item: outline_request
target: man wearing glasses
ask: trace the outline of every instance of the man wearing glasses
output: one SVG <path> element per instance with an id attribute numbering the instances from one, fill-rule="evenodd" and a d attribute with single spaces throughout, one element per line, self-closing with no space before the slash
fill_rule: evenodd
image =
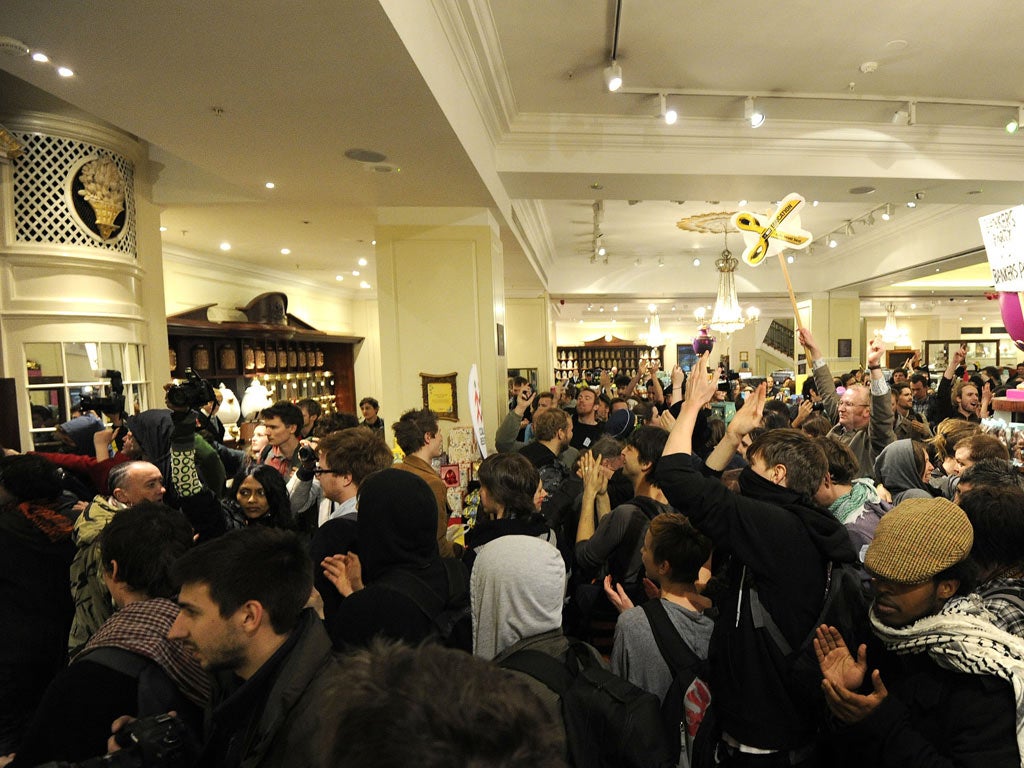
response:
<path id="1" fill-rule="evenodd" d="M 816 388 L 820 392 L 826 415 L 837 425 L 829 432 L 829 436 L 847 445 L 858 459 L 861 477 L 872 477 L 875 458 L 887 445 L 895 440 L 893 429 L 893 413 L 889 389 L 880 365 L 886 349 L 880 338 L 872 339 L 868 347 L 867 360 L 870 375 L 869 386 L 851 386 L 840 397 L 835 388 L 832 375 L 810 331 L 800 327 L 799 336 L 811 364 Z"/>

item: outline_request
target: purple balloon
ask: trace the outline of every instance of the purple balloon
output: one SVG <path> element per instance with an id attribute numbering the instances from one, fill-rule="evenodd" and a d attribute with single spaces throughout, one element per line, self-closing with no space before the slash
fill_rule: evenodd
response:
<path id="1" fill-rule="evenodd" d="M 1020 293 L 999 292 L 999 301 L 1002 319 L 1007 333 L 1018 349 L 1024 351 L 1024 313 L 1021 306 Z"/>

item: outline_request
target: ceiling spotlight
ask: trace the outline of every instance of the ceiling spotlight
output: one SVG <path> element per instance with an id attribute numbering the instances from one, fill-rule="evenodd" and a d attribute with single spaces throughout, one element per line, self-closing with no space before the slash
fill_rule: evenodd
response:
<path id="1" fill-rule="evenodd" d="M 274 182 L 269 181 L 265 183 L 265 188 L 270 189 L 274 189 L 276 185 L 275 184 Z"/>
<path id="2" fill-rule="evenodd" d="M 40 51 L 35 51 L 37 52 L 32 53 L 31 58 L 36 62 L 41 63 L 45 63 L 49 62 L 49 57 L 44 53 Z"/>
<path id="3" fill-rule="evenodd" d="M 339 282 L 344 280 L 344 277 L 341 275 L 336 275 L 336 281 L 340 281 Z"/>
<path id="4" fill-rule="evenodd" d="M 69 78 L 74 76 L 74 72 L 70 68 L 62 66 L 57 68 L 57 72 L 60 77 L 65 78 Z"/>
<path id="5" fill-rule="evenodd" d="M 812 200 L 812 207 L 816 207 L 819 205 L 819 201 L 818 200 L 814 200 L 813 202 Z"/>
<path id="6" fill-rule="evenodd" d="M 374 238 L 372 241 L 371 239 L 371 246 L 376 246 L 377 242 Z"/>
<path id="7" fill-rule="evenodd" d="M 161 226 L 159 229 L 160 232 L 165 232 L 167 231 L 167 227 L 165 226 Z"/>
<path id="8" fill-rule="evenodd" d="M 360 258 L 358 261 L 358 265 L 361 266 L 367 266 L 368 262 L 366 258 Z"/>
<path id="9" fill-rule="evenodd" d="M 795 258 L 792 254 L 788 254 L 786 258 L 786 262 L 789 264 L 793 264 L 795 262 Z"/>
<path id="10" fill-rule="evenodd" d="M 605 310 L 603 305 L 602 304 L 599 308 L 599 312 L 603 313 Z"/>
<path id="11" fill-rule="evenodd" d="M 910 209 L 913 209 L 917 207 L 917 202 L 912 200 L 906 203 L 906 207 Z"/>
<path id="12" fill-rule="evenodd" d="M 894 214 L 894 210 L 891 204 L 887 203 L 884 207 L 882 212 L 881 217 L 883 221 L 888 221 L 892 219 Z"/>
<path id="13" fill-rule="evenodd" d="M 692 263 L 694 267 L 698 267 L 702 264 L 700 258 L 694 258 Z"/>
<path id="14" fill-rule="evenodd" d="M 595 251 L 597 255 L 602 257 L 606 255 L 607 251 L 603 243 L 603 237 L 599 236 L 596 241 Z"/>
<path id="15" fill-rule="evenodd" d="M 587 311 L 592 311 L 593 307 L 592 303 L 588 303 L 587 308 L 586 306 Z"/>
<path id="16" fill-rule="evenodd" d="M 836 248 L 838 244 L 835 238 L 831 236 L 830 236 L 827 244 L 829 248 Z"/>
<path id="17" fill-rule="evenodd" d="M 1016 117 L 1008 122 L 1005 127 L 1006 132 L 1011 135 L 1016 134 L 1019 129 L 1024 123 L 1024 106 L 1018 106 Z"/>
<path id="18" fill-rule="evenodd" d="M 678 114 L 676 110 L 667 107 L 667 99 L 665 94 L 659 94 L 660 100 L 660 115 L 664 120 L 667 125 L 671 125 L 675 124 L 678 118 Z"/>
<path id="19" fill-rule="evenodd" d="M 738 206 L 742 206 L 741 207 L 746 205 L 748 201 L 744 199 L 738 201 Z"/>
<path id="20" fill-rule="evenodd" d="M 605 82 L 607 87 L 610 92 L 618 91 L 622 85 L 622 69 L 613 58 L 609 66 L 605 67 L 604 74 Z"/>
<path id="21" fill-rule="evenodd" d="M 656 305 L 653 303 L 649 303 L 648 306 L 648 311 L 652 313 L 656 312 Z"/>
<path id="22" fill-rule="evenodd" d="M 231 249 L 231 245 L 230 243 L 225 241 L 220 243 L 219 247 L 221 251 L 230 251 Z"/>
<path id="23" fill-rule="evenodd" d="M 281 248 L 280 251 L 281 255 L 290 255 L 292 251 L 288 248 Z"/>
<path id="24" fill-rule="evenodd" d="M 358 270 L 352 270 L 351 272 L 352 276 L 360 276 L 360 271 Z"/>
<path id="25" fill-rule="evenodd" d="M 752 97 L 746 97 L 744 104 L 744 118 L 749 120 L 752 128 L 757 128 L 762 126 L 765 121 L 765 116 L 763 112 L 755 108 L 755 99 Z"/>
<path id="26" fill-rule="evenodd" d="M 360 286 L 361 289 L 368 289 L 371 287 L 369 283 L 365 281 L 361 281 Z"/>
<path id="27" fill-rule="evenodd" d="M 613 312 L 617 312 L 618 310 L 618 305 L 616 304 L 617 305 L 613 305 L 612 310 Z"/>

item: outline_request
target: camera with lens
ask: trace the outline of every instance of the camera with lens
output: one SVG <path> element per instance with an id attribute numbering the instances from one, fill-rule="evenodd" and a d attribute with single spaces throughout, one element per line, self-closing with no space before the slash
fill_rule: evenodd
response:
<path id="1" fill-rule="evenodd" d="M 186 768 L 194 764 L 199 755 L 199 747 L 192 733 L 177 716 L 169 714 L 162 714 L 135 720 L 122 727 L 114 737 L 121 749 L 108 755 L 91 758 L 80 762 L 48 762 L 36 768 L 99 768 L 103 766 L 118 768 Z"/>
<path id="2" fill-rule="evenodd" d="M 317 453 L 313 448 L 307 445 L 300 444 L 297 450 L 297 456 L 300 462 L 307 464 L 312 464 L 317 462 Z"/>
<path id="3" fill-rule="evenodd" d="M 181 408 L 185 407 L 197 409 L 210 402 L 215 400 L 215 394 L 212 385 L 200 376 L 191 368 L 186 368 L 184 380 L 174 380 L 171 385 L 167 388 L 165 397 L 168 405 L 175 408 Z"/>
<path id="4" fill-rule="evenodd" d="M 98 412 L 108 415 L 119 415 L 124 412 L 125 402 L 122 372 L 117 370 L 106 370 L 100 372 L 101 377 L 109 379 L 107 387 L 110 393 L 106 396 L 100 395 L 90 388 L 83 389 L 83 394 L 77 405 L 83 412 L 92 411 Z"/>

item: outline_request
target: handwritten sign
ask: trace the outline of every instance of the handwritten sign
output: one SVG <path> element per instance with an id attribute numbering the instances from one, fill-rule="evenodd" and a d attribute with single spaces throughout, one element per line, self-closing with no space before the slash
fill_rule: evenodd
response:
<path id="1" fill-rule="evenodd" d="M 1017 292 L 1024 291 L 1024 206 L 1017 206 L 1000 212 L 979 218 L 979 223 L 996 290 L 1004 292 Z"/>

